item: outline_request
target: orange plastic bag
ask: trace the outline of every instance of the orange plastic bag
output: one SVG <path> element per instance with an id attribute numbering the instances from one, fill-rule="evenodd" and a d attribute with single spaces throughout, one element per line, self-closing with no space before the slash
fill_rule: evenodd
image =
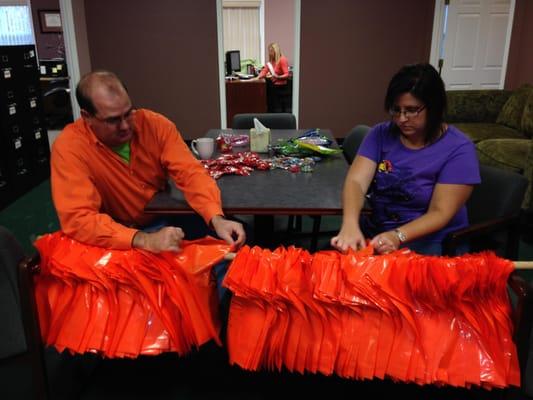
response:
<path id="1" fill-rule="evenodd" d="M 35 277 L 35 289 L 41 329 L 45 343 L 56 346 L 62 352 L 65 348 L 74 353 L 94 352 L 109 357 L 136 357 L 141 354 L 155 354 L 171 351 L 183 354 L 211 339 L 219 343 L 218 298 L 216 292 L 216 284 L 211 273 L 212 267 L 221 261 L 230 248 L 225 242 L 209 238 L 193 241 L 184 241 L 180 252 L 155 254 L 135 249 L 125 251 L 104 249 L 76 242 L 59 232 L 40 237 L 35 244 L 41 254 L 41 273 Z"/>
<path id="2" fill-rule="evenodd" d="M 286 368 L 291 371 L 332 374 L 354 379 L 390 378 L 406 382 L 469 387 L 473 385 L 487 388 L 519 385 L 519 371 L 516 350 L 512 342 L 512 327 L 505 283 L 513 267 L 512 263 L 487 253 L 450 258 L 424 256 L 405 250 L 382 256 L 374 256 L 371 248 L 343 255 L 332 251 L 319 252 L 313 255 L 294 247 L 269 250 L 243 247 L 229 268 L 224 284 L 233 292 L 228 329 L 229 361 L 249 370 Z"/>

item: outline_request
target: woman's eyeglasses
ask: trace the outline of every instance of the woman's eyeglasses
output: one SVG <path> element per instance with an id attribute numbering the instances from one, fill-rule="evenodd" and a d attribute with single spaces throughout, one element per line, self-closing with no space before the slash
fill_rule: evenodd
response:
<path id="1" fill-rule="evenodd" d="M 128 123 L 133 115 L 134 115 L 135 109 L 132 107 L 125 113 L 123 115 L 105 118 L 101 118 L 96 116 L 97 115 L 93 115 L 94 118 L 100 121 L 112 126 L 117 126 L 121 124 L 123 120 L 126 120 Z"/>
<path id="2" fill-rule="evenodd" d="M 426 107 L 425 105 L 421 105 L 423 106 L 412 108 L 414 107 L 409 107 L 403 110 L 400 108 L 396 107 L 392 108 L 389 110 L 389 114 L 394 118 L 400 118 L 402 114 L 408 119 L 412 118 L 416 118 Z"/>

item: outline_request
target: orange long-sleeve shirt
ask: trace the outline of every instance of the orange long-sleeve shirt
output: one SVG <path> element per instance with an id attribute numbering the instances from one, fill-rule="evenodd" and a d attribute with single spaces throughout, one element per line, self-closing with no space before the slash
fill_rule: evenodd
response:
<path id="1" fill-rule="evenodd" d="M 130 144 L 131 152 L 129 165 L 112 150 L 100 142 L 82 118 L 65 127 L 54 143 L 51 156 L 51 180 L 53 200 L 63 232 L 75 239 L 88 244 L 116 249 L 129 249 L 137 226 L 148 223 L 152 218 L 144 213 L 144 207 L 156 192 L 163 190 L 169 176 L 184 194 L 188 203 L 208 223 L 214 215 L 222 215 L 220 192 L 216 183 L 190 152 L 173 123 L 163 116 L 151 111 L 142 109 L 135 112 L 134 119 L 134 134 Z"/>

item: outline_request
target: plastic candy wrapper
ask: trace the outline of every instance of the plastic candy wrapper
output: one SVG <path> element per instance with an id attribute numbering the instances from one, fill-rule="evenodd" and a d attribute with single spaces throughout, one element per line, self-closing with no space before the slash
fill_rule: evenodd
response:
<path id="1" fill-rule="evenodd" d="M 176 352 L 181 355 L 213 339 L 220 345 L 219 334 L 218 300 L 215 280 L 211 273 L 212 267 L 221 261 L 230 248 L 225 242 L 207 237 L 200 240 L 182 242 L 182 249 L 179 253 L 167 252 L 156 254 L 136 249 L 128 250 L 112 250 L 86 245 L 73 240 L 60 232 L 41 236 L 35 243 L 41 256 L 40 273 L 35 276 L 35 291 L 42 337 L 45 344 L 55 346 L 60 353 L 65 349 L 73 353 L 93 352 L 106 357 L 136 357 L 140 355 L 155 355 L 165 352 Z"/>
<path id="2" fill-rule="evenodd" d="M 342 153 L 342 149 L 334 149 L 320 145 L 317 145 L 300 141 L 301 140 L 295 140 L 295 143 L 300 147 L 307 150 L 311 150 L 322 155 L 326 155 L 326 156 L 338 154 Z"/>
<path id="3" fill-rule="evenodd" d="M 284 140 L 278 140 L 277 144 L 272 146 L 271 148 L 274 153 L 280 156 L 291 157 L 309 157 L 317 154 L 312 151 L 299 146 L 292 138 L 287 140 L 283 139 Z"/>
<path id="4" fill-rule="evenodd" d="M 369 247 L 358 252 L 321 251 L 314 254 L 294 247 L 271 250 L 245 246 L 237 253 L 223 282 L 233 293 L 228 324 L 227 340 L 230 362 L 248 370 L 270 369 L 323 374 L 355 379 L 389 378 L 397 381 L 463 387 L 477 386 L 485 388 L 517 386 L 521 383 L 516 349 L 512 339 L 512 325 L 506 283 L 514 264 L 489 252 L 452 258 L 424 256 L 403 249 L 387 255 L 373 255 L 373 249 Z"/>
<path id="5" fill-rule="evenodd" d="M 321 155 L 322 156 L 328 156 L 342 153 L 342 149 L 334 149 L 330 147 L 333 142 L 325 136 L 320 134 L 320 130 L 317 129 L 306 131 L 303 135 L 296 138 L 284 140 L 278 140 L 278 143 L 271 148 L 277 154 L 285 156 L 306 157 Z"/>
<path id="6" fill-rule="evenodd" d="M 269 170 L 271 166 L 268 160 L 261 159 L 257 153 L 249 152 L 240 152 L 232 154 L 224 154 L 215 159 L 209 160 L 203 160 L 204 167 L 208 170 L 211 177 L 217 179 L 226 174 L 231 174 L 249 176 L 254 169 L 261 170 Z"/>
<path id="7" fill-rule="evenodd" d="M 273 157 L 270 161 L 272 170 L 276 168 L 287 170 L 294 173 L 303 172 L 313 172 L 316 162 L 315 158 L 311 157 L 302 158 L 296 157 Z"/>
<path id="8" fill-rule="evenodd" d="M 249 145 L 249 136 L 247 135 L 227 133 L 220 133 L 216 139 L 217 144 L 218 148 L 221 153 L 227 153 L 232 151 L 233 147 L 241 147 Z"/>
<path id="9" fill-rule="evenodd" d="M 325 136 L 320 134 L 320 129 L 316 129 L 308 130 L 302 135 L 295 139 L 299 141 L 299 142 L 304 143 L 311 144 L 319 146 L 324 146 L 329 147 L 333 142 Z"/>

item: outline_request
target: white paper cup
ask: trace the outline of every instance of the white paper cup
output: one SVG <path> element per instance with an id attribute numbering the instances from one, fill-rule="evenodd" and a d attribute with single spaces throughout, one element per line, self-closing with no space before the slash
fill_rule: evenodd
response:
<path id="1" fill-rule="evenodd" d="M 215 142 L 213 138 L 199 138 L 191 141 L 191 148 L 194 154 L 195 154 L 200 158 L 205 160 L 210 159 L 214 151 L 215 146 Z"/>

